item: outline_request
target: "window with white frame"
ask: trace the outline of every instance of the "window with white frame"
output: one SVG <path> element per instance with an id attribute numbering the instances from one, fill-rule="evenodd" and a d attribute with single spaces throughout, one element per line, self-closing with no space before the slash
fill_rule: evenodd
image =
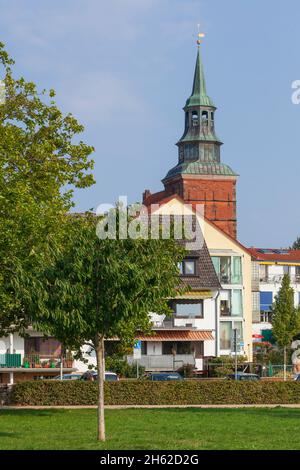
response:
<path id="1" fill-rule="evenodd" d="M 183 318 L 203 318 L 203 301 L 201 300 L 193 300 L 187 301 L 181 300 L 183 301 L 176 301 L 174 305 L 174 309 L 176 317 Z"/>

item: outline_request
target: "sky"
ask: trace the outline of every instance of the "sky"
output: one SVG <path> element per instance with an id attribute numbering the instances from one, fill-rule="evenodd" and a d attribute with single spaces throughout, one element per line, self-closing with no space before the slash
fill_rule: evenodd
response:
<path id="1" fill-rule="evenodd" d="M 85 127 L 82 140 L 95 147 L 95 185 L 88 189 L 75 191 L 76 210 L 86 210 L 104 203 L 114 203 L 120 195 L 127 195 L 129 203 L 139 201 L 145 188 L 153 192 L 163 189 L 161 180 L 177 161 L 177 148 L 175 144 L 182 135 L 184 122 L 183 106 L 191 91 L 196 55 L 196 36 L 198 22 L 206 35 L 202 50 L 208 92 L 218 108 L 215 118 L 217 133 L 223 143 L 221 159 L 240 175 L 237 188 L 238 238 L 244 245 L 264 247 L 288 247 L 300 233 L 299 203 L 300 199 L 300 162 L 299 158 L 300 136 L 300 106 L 292 103 L 292 82 L 300 79 L 300 27 L 300 0 L 277 2 L 272 0 L 99 0 L 0 0 L 0 39 L 16 61 L 15 75 L 36 82 L 39 88 L 55 88 L 58 103 L 64 112 L 72 112 Z"/>

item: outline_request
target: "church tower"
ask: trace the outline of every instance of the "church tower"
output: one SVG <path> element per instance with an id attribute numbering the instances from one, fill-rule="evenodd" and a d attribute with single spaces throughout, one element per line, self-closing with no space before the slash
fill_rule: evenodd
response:
<path id="1" fill-rule="evenodd" d="M 236 238 L 237 234 L 236 205 L 236 186 L 237 174 L 228 166 L 221 162 L 220 152 L 222 143 L 217 136 L 215 130 L 215 115 L 216 107 L 207 93 L 199 40 L 192 92 L 183 109 L 185 114 L 184 134 L 177 143 L 178 149 L 178 164 L 170 170 L 162 181 L 166 190 L 153 194 L 146 190 L 142 201 L 146 205 L 157 203 L 162 199 L 177 193 L 185 202 L 194 205 L 203 204 L 205 217 L 211 221 L 230 236 Z"/>

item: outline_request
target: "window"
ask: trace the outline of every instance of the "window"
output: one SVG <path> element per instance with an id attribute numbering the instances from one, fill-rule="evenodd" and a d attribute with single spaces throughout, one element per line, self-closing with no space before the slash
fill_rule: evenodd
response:
<path id="1" fill-rule="evenodd" d="M 177 317 L 192 318 L 203 318 L 203 301 L 196 301 L 190 300 L 192 301 L 176 301 L 175 306 L 175 314 Z"/>
<path id="2" fill-rule="evenodd" d="M 237 336 L 238 342 L 243 340 L 243 323 L 239 321 L 235 321 L 233 324 L 233 328 L 236 329 L 237 329 Z"/>
<path id="3" fill-rule="evenodd" d="M 174 343 L 169 341 L 163 341 L 162 344 L 162 354 L 165 355 L 169 355 L 173 354 L 174 350 Z"/>
<path id="4" fill-rule="evenodd" d="M 227 316 L 236 316 L 243 317 L 243 298 L 241 289 L 234 289 L 232 290 L 227 290 L 221 291 L 220 296 L 220 317 Z"/>
<path id="5" fill-rule="evenodd" d="M 232 292 L 232 316 L 243 316 L 243 309 L 242 294 L 242 290 L 240 289 L 233 289 Z"/>
<path id="6" fill-rule="evenodd" d="M 180 342 L 176 342 L 176 353 L 180 355 L 188 355 L 193 353 L 193 349 L 192 344 L 190 341 L 186 341 L 182 342 L 178 341 Z"/>
<path id="7" fill-rule="evenodd" d="M 260 265 L 260 282 L 267 282 L 268 280 L 268 265 Z"/>
<path id="8" fill-rule="evenodd" d="M 241 257 L 237 256 L 233 256 L 232 265 L 232 281 L 231 279 L 232 284 L 242 284 L 242 272 Z"/>
<path id="9" fill-rule="evenodd" d="M 220 279 L 221 283 L 228 284 L 230 284 L 230 272 L 231 258 L 229 257 L 220 257 Z"/>
<path id="10" fill-rule="evenodd" d="M 198 112 L 196 111 L 192 111 L 192 124 L 193 126 L 197 126 L 199 125 Z"/>
<path id="11" fill-rule="evenodd" d="M 283 273 L 289 275 L 290 277 L 290 266 L 283 266 Z"/>
<path id="12" fill-rule="evenodd" d="M 231 349 L 232 326 L 232 322 L 223 322 L 223 320 L 220 324 L 220 349 L 223 350 L 227 350 Z"/>
<path id="13" fill-rule="evenodd" d="M 182 261 L 179 266 L 180 274 L 186 276 L 196 275 L 196 260 L 194 259 L 186 259 Z"/>
<path id="14" fill-rule="evenodd" d="M 208 111 L 202 111 L 201 118 L 202 124 L 205 126 L 207 126 L 208 120 Z"/>
<path id="15" fill-rule="evenodd" d="M 24 343 L 24 350 L 26 355 L 34 354 L 36 353 L 43 357 L 47 357 L 51 356 L 55 357 L 59 357 L 62 353 L 61 343 L 54 338 L 34 337 L 25 338 Z"/>
<path id="16" fill-rule="evenodd" d="M 143 355 L 147 355 L 147 341 L 142 341 L 141 344 L 141 354 Z"/>
<path id="17" fill-rule="evenodd" d="M 223 316 L 230 316 L 231 314 L 231 294 L 230 290 L 225 290 L 227 291 L 221 291 L 220 296 L 220 315 Z"/>
<path id="18" fill-rule="evenodd" d="M 273 295 L 272 291 L 270 292 L 264 291 L 266 292 L 260 292 L 260 310 L 263 311 L 270 311 L 272 307 L 273 299 Z"/>
<path id="19" fill-rule="evenodd" d="M 271 323 L 272 321 L 272 312 L 270 311 L 261 311 L 260 314 L 260 322 L 263 323 Z"/>
<path id="20" fill-rule="evenodd" d="M 231 312 L 230 307 L 230 301 L 228 300 L 221 300 L 220 303 L 220 315 L 223 316 L 230 316 Z"/>
<path id="21" fill-rule="evenodd" d="M 195 342 L 194 343 L 194 350 L 195 358 L 200 358 L 204 356 L 204 341 L 197 341 Z"/>
<path id="22" fill-rule="evenodd" d="M 295 269 L 296 282 L 300 282 L 300 266 L 296 266 Z"/>
<path id="23" fill-rule="evenodd" d="M 232 256 L 234 257 L 226 256 L 217 257 L 212 255 L 212 260 L 216 273 L 218 276 L 221 284 L 242 284 L 242 264 L 240 256 Z"/>

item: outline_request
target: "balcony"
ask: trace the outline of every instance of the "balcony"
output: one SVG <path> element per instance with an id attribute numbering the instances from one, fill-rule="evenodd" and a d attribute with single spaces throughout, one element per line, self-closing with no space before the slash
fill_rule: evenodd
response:
<path id="1" fill-rule="evenodd" d="M 159 330 L 164 329 L 168 330 L 172 329 L 179 330 L 189 329 L 193 328 L 197 328 L 196 322 L 195 318 L 187 317 L 185 318 L 181 317 L 177 319 L 176 316 L 175 317 L 162 320 L 158 320 L 154 321 L 153 322 L 152 326 L 153 330 Z M 176 324 L 176 320 L 180 321 L 180 325 Z"/>
<path id="2" fill-rule="evenodd" d="M 41 356 L 38 354 L 34 354 L 26 355 L 22 358 L 22 354 L 13 354 L 8 353 L 4 354 L 0 354 L 0 372 L 9 371 L 13 371 L 17 369 L 22 370 L 22 372 L 32 372 L 32 370 L 42 372 L 49 371 L 56 372 L 60 370 L 61 364 L 61 358 L 56 356 Z M 67 356 L 62 358 L 64 370 L 73 370 L 73 359 Z"/>
<path id="3" fill-rule="evenodd" d="M 143 355 L 139 361 L 139 365 L 144 366 L 146 371 L 170 371 L 177 370 L 185 364 L 189 364 L 195 367 L 195 358 L 193 354 L 181 355 L 179 354 L 174 356 L 172 355 Z M 132 356 L 127 356 L 127 362 L 132 365 L 135 361 Z"/>
<path id="4" fill-rule="evenodd" d="M 242 276 L 240 275 L 233 275 L 229 273 L 225 274 L 227 273 L 222 274 L 222 272 L 219 276 L 220 283 L 223 285 L 242 285 Z"/>
<path id="5" fill-rule="evenodd" d="M 283 274 L 280 274 L 276 275 L 260 276 L 260 283 L 275 284 L 281 284 L 284 275 Z M 291 276 L 290 277 L 290 282 L 293 284 L 300 284 L 300 276 L 298 275 L 293 275 Z"/>

